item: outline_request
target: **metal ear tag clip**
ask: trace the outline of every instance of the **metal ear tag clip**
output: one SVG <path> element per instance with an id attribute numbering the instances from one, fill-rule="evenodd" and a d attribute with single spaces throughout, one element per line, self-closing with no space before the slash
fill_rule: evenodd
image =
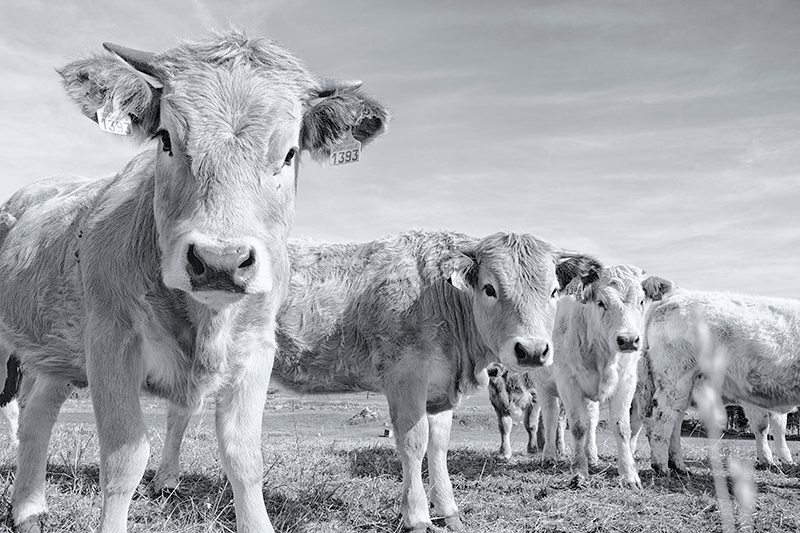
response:
<path id="1" fill-rule="evenodd" d="M 352 132 L 349 132 L 341 143 L 333 147 L 330 157 L 329 164 L 333 166 L 359 162 L 360 161 L 361 147 L 361 143 L 352 136 Z"/>

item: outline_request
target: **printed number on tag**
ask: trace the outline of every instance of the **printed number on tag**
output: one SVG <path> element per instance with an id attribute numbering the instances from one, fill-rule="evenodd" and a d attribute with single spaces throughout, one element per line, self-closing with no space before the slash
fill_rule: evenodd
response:
<path id="1" fill-rule="evenodd" d="M 339 165 L 358 162 L 360 158 L 360 145 L 343 149 L 339 149 L 331 154 L 330 165 Z"/>
<path id="2" fill-rule="evenodd" d="M 105 107 L 98 109 L 97 114 L 98 124 L 100 129 L 105 132 L 120 135 L 132 135 L 132 128 L 130 116 L 121 116 L 113 113 L 109 113 Z"/>

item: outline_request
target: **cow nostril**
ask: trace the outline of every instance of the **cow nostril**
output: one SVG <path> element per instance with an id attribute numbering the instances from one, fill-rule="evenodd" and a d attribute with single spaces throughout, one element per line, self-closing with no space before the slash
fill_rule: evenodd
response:
<path id="1" fill-rule="evenodd" d="M 640 345 L 641 341 L 640 337 L 636 337 L 633 342 L 633 344 L 636 348 L 637 347 Z"/>
<path id="2" fill-rule="evenodd" d="M 540 359 L 544 360 L 546 357 L 548 355 L 550 346 L 549 343 L 546 343 L 540 357 Z"/>
<path id="3" fill-rule="evenodd" d="M 623 346 L 626 344 L 626 339 L 620 336 L 617 337 L 617 342 L 618 346 L 622 347 Z"/>
<path id="4" fill-rule="evenodd" d="M 253 250 L 250 250 L 248 257 L 237 267 L 241 269 L 249 267 L 255 264 L 255 255 Z"/>
<path id="5" fill-rule="evenodd" d="M 526 359 L 529 355 L 527 351 L 521 344 L 522 343 L 517 342 L 514 348 L 515 354 L 518 360 L 522 360 Z"/>
<path id="6" fill-rule="evenodd" d="M 204 264 L 202 260 L 195 254 L 195 248 L 193 244 L 189 246 L 187 253 L 187 260 L 192 270 L 195 275 L 200 276 L 204 274 L 206 269 Z"/>

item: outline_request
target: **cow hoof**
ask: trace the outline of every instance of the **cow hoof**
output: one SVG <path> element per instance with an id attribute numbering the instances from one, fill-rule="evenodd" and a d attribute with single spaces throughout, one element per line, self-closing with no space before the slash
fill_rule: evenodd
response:
<path id="1" fill-rule="evenodd" d="M 573 476 L 570 482 L 569 488 L 574 489 L 582 489 L 586 487 L 587 481 L 586 477 L 582 474 L 578 473 Z"/>
<path id="2" fill-rule="evenodd" d="M 655 477 L 668 477 L 669 475 L 669 470 L 658 464 L 653 463 L 651 466 L 652 469 Z"/>
<path id="3" fill-rule="evenodd" d="M 454 515 L 450 516 L 436 519 L 432 520 L 435 526 L 442 527 L 450 531 L 456 531 L 460 532 L 465 531 L 464 525 L 460 519 L 459 515 Z"/>
<path id="4" fill-rule="evenodd" d="M 419 525 L 412 527 L 408 528 L 404 528 L 403 531 L 407 533 L 427 533 L 429 527 L 434 527 L 432 525 L 420 524 Z"/>
<path id="5" fill-rule="evenodd" d="M 44 529 L 45 515 L 39 515 L 37 516 L 33 516 L 28 518 L 19 524 L 15 530 L 19 533 L 41 533 Z"/>
<path id="6" fill-rule="evenodd" d="M 636 478 L 628 479 L 624 482 L 628 489 L 635 490 L 642 490 L 643 488 L 642 484 L 638 476 Z"/>

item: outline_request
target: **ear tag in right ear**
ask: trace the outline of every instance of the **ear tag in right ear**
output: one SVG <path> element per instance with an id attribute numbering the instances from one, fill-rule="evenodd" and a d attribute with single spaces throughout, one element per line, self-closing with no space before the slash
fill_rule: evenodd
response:
<path id="1" fill-rule="evenodd" d="M 99 127 L 104 132 L 120 135 L 132 135 L 132 130 L 131 120 L 128 115 L 124 115 L 112 109 L 108 102 L 101 108 L 97 110 L 97 119 Z"/>
<path id="2" fill-rule="evenodd" d="M 331 153 L 329 161 L 330 165 L 334 166 L 339 165 L 360 162 L 361 143 L 353 137 L 351 132 L 348 133 L 341 143 L 333 147 Z"/>

